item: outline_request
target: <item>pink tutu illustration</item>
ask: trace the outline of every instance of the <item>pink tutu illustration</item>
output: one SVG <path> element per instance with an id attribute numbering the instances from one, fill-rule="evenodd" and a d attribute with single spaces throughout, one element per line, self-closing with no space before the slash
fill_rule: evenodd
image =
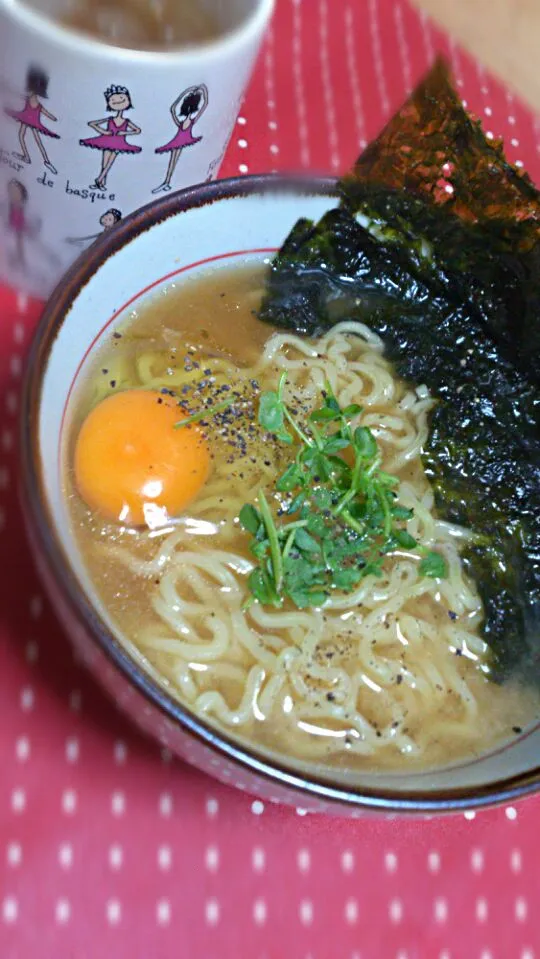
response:
<path id="1" fill-rule="evenodd" d="M 7 225 L 14 239 L 15 248 L 12 265 L 24 269 L 27 263 L 25 248 L 26 240 L 34 238 L 39 233 L 39 222 L 29 219 L 27 210 L 28 198 L 27 188 L 18 180 L 12 178 L 7 187 L 8 203 Z"/>
<path id="2" fill-rule="evenodd" d="M 206 86 L 203 84 L 186 88 L 172 104 L 170 110 L 171 117 L 177 128 L 175 135 L 168 143 L 155 149 L 156 154 L 169 153 L 170 155 L 165 179 L 159 186 L 152 190 L 153 194 L 171 190 L 171 181 L 181 154 L 185 148 L 194 145 L 201 141 L 202 137 L 193 135 L 193 128 L 208 106 L 208 91 Z"/>
<path id="3" fill-rule="evenodd" d="M 94 149 L 102 152 L 101 170 L 90 188 L 104 190 L 106 186 L 108 175 L 119 154 L 136 154 L 141 152 L 141 147 L 132 144 L 127 141 L 127 135 L 139 135 L 142 130 L 131 121 L 124 117 L 124 112 L 132 107 L 131 97 L 128 88 L 121 86 L 110 86 L 104 93 L 107 110 L 115 115 L 87 123 L 99 135 L 79 140 L 80 145 Z"/>
<path id="4" fill-rule="evenodd" d="M 59 262 L 58 258 L 40 239 L 41 224 L 39 220 L 28 215 L 28 191 L 24 184 L 16 179 L 12 179 L 7 185 L 7 195 L 6 226 L 14 241 L 14 248 L 10 258 L 11 266 L 26 274 L 33 271 L 31 261 L 39 257 L 56 266 Z M 32 250 L 32 256 L 28 258 L 27 251 L 28 244 Z"/>
<path id="5" fill-rule="evenodd" d="M 59 135 L 43 124 L 41 119 L 42 115 L 50 121 L 56 122 L 57 118 L 45 108 L 41 100 L 47 98 L 47 94 L 49 79 L 44 71 L 36 67 L 30 67 L 27 72 L 26 85 L 26 94 L 23 109 L 19 110 L 6 109 L 4 113 L 19 122 L 19 141 L 22 152 L 14 154 L 17 158 L 28 164 L 32 162 L 27 143 L 27 135 L 30 130 L 40 152 L 46 168 L 54 174 L 58 172 L 50 160 L 42 138 L 46 137 L 60 139 Z"/>

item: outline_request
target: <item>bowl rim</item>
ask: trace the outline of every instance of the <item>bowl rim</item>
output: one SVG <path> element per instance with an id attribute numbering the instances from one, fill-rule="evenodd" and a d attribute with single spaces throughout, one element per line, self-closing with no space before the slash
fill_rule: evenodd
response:
<path id="1" fill-rule="evenodd" d="M 224 200 L 268 194 L 274 191 L 297 195 L 339 197 L 339 182 L 335 177 L 319 176 L 305 177 L 260 174 L 219 180 L 186 188 L 156 200 L 131 214 L 100 238 L 76 260 L 64 276 L 47 303 L 34 333 L 25 368 L 20 419 L 21 493 L 27 524 L 54 577 L 55 583 L 70 614 L 84 629 L 108 660 L 162 716 L 216 756 L 231 762 L 243 773 L 263 779 L 267 785 L 296 791 L 299 803 L 302 796 L 350 810 L 411 814 L 456 813 L 514 801 L 536 792 L 540 787 L 540 766 L 510 777 L 497 779 L 483 786 L 467 786 L 434 790 L 415 789 L 402 792 L 398 788 L 352 787 L 331 781 L 330 776 L 305 774 L 277 758 L 270 760 L 249 744 L 239 742 L 198 717 L 171 695 L 139 665 L 104 622 L 82 588 L 65 552 L 47 503 L 40 460 L 38 431 L 35 427 L 39 420 L 43 380 L 51 348 L 66 316 L 80 293 L 108 259 L 138 236 L 164 221 L 188 211 Z"/>

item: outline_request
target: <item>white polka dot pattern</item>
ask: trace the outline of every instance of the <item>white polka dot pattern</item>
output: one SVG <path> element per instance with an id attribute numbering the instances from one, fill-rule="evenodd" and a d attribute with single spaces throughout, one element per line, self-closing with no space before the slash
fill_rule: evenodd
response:
<path id="1" fill-rule="evenodd" d="M 70 902 L 66 899 L 59 899 L 56 904 L 55 911 L 55 916 L 57 924 L 63 924 L 67 923 L 70 919 L 71 911 Z"/>
<path id="2" fill-rule="evenodd" d="M 22 520 L 17 498 L 18 411 L 23 363 L 40 307 L 26 297 L 3 290 L 0 294 L 0 549 L 4 550 L 0 662 L 0 959 L 113 956 L 117 959 L 181 956 L 209 959 L 337 959 L 540 959 L 540 919 L 534 897 L 540 871 L 535 851 L 540 800 L 483 813 L 468 811 L 447 821 L 344 820 L 308 814 L 302 805 L 289 810 L 219 785 L 175 760 L 166 744 L 160 748 L 142 739 L 105 699 L 70 652 L 39 585 L 20 532 Z M 336 173 L 348 167 L 415 83 L 437 49 L 450 59 L 463 99 L 481 120 L 491 138 L 504 136 L 509 159 L 540 179 L 540 123 L 402 0 L 277 0 L 277 13 L 240 114 L 221 174 L 233 175 L 299 168 Z"/>
<path id="3" fill-rule="evenodd" d="M 6 852 L 6 857 L 8 865 L 12 867 L 16 867 L 20 865 L 22 861 L 22 849 L 20 844 L 16 842 L 12 842 L 8 844 Z"/>
<path id="4" fill-rule="evenodd" d="M 210 926 L 214 926 L 218 924 L 220 917 L 220 908 L 218 900 L 214 898 L 207 900 L 205 907 L 205 915 L 206 923 Z"/>
<path id="5" fill-rule="evenodd" d="M 58 852 L 58 859 L 60 866 L 64 869 L 68 870 L 72 866 L 73 858 L 73 852 L 71 844 L 69 842 L 65 842 L 60 845 Z"/>

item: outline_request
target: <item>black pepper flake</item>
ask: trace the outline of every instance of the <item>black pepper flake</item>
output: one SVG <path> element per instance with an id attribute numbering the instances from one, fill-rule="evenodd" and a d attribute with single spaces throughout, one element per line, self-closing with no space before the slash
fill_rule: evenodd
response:
<path id="1" fill-rule="evenodd" d="M 515 734 L 519 734 L 522 733 L 522 727 L 518 726 L 513 726 L 512 729 Z"/>
<path id="2" fill-rule="evenodd" d="M 327 701 L 331 702 L 335 701 L 335 694 L 331 692 L 329 692 L 326 697 L 327 699 Z"/>
<path id="3" fill-rule="evenodd" d="M 458 618 L 457 613 L 454 612 L 449 610 L 448 613 L 449 618 L 453 621 L 454 621 Z"/>
<path id="4" fill-rule="evenodd" d="M 116 386 L 116 379 L 115 381 L 114 379 L 110 381 L 110 384 L 111 388 L 115 388 Z"/>
<path id="5" fill-rule="evenodd" d="M 462 650 L 461 648 L 457 648 L 455 652 L 456 657 L 457 656 L 461 656 L 463 655 Z"/>
<path id="6" fill-rule="evenodd" d="M 103 368 L 102 371 L 103 374 L 106 375 L 107 375 L 109 371 L 108 370 L 107 368 Z"/>
<path id="7" fill-rule="evenodd" d="M 157 399 L 157 403 L 160 404 L 164 403 L 163 402 L 163 398 L 162 397 L 158 397 Z"/>
<path id="8" fill-rule="evenodd" d="M 396 679 L 396 682 L 399 686 L 403 681 L 403 676 L 400 674 L 399 674 Z"/>
<path id="9" fill-rule="evenodd" d="M 113 333 L 113 337 L 114 339 L 118 339 L 122 338 L 122 334 L 118 333 L 119 332 L 115 332 Z"/>

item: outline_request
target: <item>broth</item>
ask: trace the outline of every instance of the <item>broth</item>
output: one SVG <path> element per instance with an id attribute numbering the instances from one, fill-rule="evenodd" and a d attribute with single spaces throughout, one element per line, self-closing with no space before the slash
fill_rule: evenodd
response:
<path id="1" fill-rule="evenodd" d="M 121 635 L 159 676 L 172 694 L 225 731 L 299 759 L 348 768 L 404 770 L 445 765 L 476 756 L 516 734 L 539 714 L 537 695 L 514 684 L 495 686 L 485 675 L 486 647 L 477 634 L 484 612 L 473 584 L 465 579 L 456 545 L 464 533 L 436 521 L 432 495 L 419 455 L 431 402 L 426 390 L 414 393 L 394 376 L 376 336 L 341 325 L 316 343 L 277 333 L 255 318 L 264 282 L 264 270 L 249 268 L 217 271 L 166 289 L 125 320 L 119 337 L 107 337 L 79 389 L 72 418 L 65 486 L 79 548 L 95 588 Z M 333 376 L 340 403 L 358 402 L 364 407 L 363 422 L 377 433 L 385 467 L 399 478 L 404 504 L 416 510 L 409 529 L 420 539 L 432 540 L 447 558 L 450 574 L 447 581 L 420 579 L 417 564 L 403 551 L 387 557 L 382 578 L 366 577 L 359 588 L 318 610 L 272 609 L 255 604 L 246 610 L 246 575 L 253 558 L 237 517 L 243 503 L 252 503 L 260 487 L 268 491 L 290 460 L 290 448 L 270 440 L 255 425 L 259 391 L 274 389 L 279 371 L 285 368 L 301 400 L 309 405 L 313 385 Z M 83 503 L 74 487 L 73 462 L 75 442 L 85 415 L 106 395 L 139 386 L 169 389 L 192 410 L 234 391 L 236 416 L 203 426 L 213 463 L 210 479 L 183 514 L 164 528 L 144 531 L 109 523 Z"/>
<path id="2" fill-rule="evenodd" d="M 200 0 L 159 0 L 148 4 L 142 0 L 107 0 L 95 3 L 89 0 L 65 0 L 53 11 L 47 0 L 29 0 L 29 5 L 39 12 L 54 19 L 63 26 L 115 46 L 133 49 L 168 49 L 207 43 L 217 39 L 224 31 L 219 16 Z"/>

